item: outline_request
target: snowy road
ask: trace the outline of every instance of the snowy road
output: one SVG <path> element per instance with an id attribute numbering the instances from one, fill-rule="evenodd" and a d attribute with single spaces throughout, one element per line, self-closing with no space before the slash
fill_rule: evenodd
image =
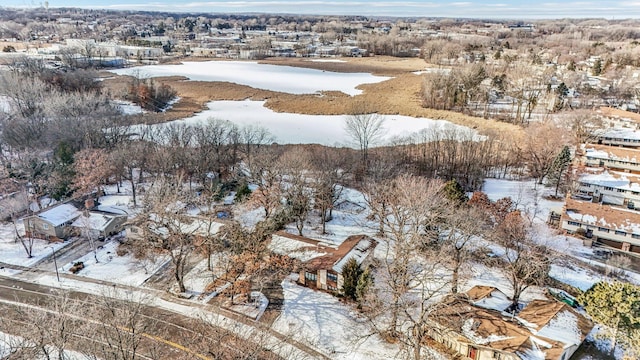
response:
<path id="1" fill-rule="evenodd" d="M 130 287 L 104 281 L 82 281 L 80 277 L 68 274 L 61 274 L 61 281 L 57 283 L 54 273 L 47 273 L 33 280 L 41 283 L 27 282 L 13 278 L 0 276 L 0 304 L 23 304 L 46 303 L 47 299 L 57 293 L 58 287 L 71 291 L 71 296 L 81 298 L 96 304 L 98 296 L 108 296 L 123 299 L 130 299 L 134 296 L 150 299 L 145 306 L 147 314 L 152 314 L 155 319 L 164 324 L 181 330 L 173 333 L 165 331 L 160 333 L 164 336 L 168 333 L 172 333 L 172 338 L 166 340 L 167 344 L 176 344 L 175 349 L 181 349 L 180 339 L 186 339 L 184 332 L 195 319 L 201 319 L 207 321 L 211 327 L 220 329 L 235 334 L 240 341 L 253 341 L 266 350 L 274 352 L 285 358 L 290 357 L 298 359 L 330 359 L 327 356 L 311 348 L 269 328 L 263 324 L 250 320 L 245 317 L 226 310 L 210 306 L 197 304 L 172 297 L 164 292 L 140 288 Z M 48 286 L 43 284 L 56 284 L 57 286 Z M 230 346 L 231 351 L 239 347 Z M 45 273 L 41 270 L 36 273 Z"/>

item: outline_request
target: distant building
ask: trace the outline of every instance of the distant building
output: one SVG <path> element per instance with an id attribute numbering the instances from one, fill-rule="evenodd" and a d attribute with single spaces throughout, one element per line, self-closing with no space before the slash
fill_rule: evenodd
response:
<path id="1" fill-rule="evenodd" d="M 0 207 L 0 220 L 6 220 L 12 217 L 11 216 L 19 214 L 25 211 L 29 208 L 29 202 L 25 186 L 10 178 L 7 178 L 0 181 Z"/>

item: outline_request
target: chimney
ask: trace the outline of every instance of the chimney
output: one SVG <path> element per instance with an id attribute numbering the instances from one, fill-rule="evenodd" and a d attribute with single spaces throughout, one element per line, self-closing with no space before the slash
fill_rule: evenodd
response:
<path id="1" fill-rule="evenodd" d="M 92 198 L 87 198 L 84 203 L 85 209 L 89 210 L 93 208 L 95 205 L 94 199 Z"/>

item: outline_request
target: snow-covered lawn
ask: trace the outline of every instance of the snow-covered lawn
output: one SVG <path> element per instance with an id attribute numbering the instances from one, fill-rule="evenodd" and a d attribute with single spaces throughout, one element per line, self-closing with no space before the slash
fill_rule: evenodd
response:
<path id="1" fill-rule="evenodd" d="M 99 280 L 109 281 L 125 285 L 136 286 L 141 285 L 161 267 L 169 261 L 168 256 L 160 256 L 153 260 L 139 260 L 134 258 L 132 254 L 127 254 L 119 257 L 116 253 L 119 242 L 115 241 L 111 241 L 104 243 L 96 241 L 96 254 L 92 251 L 85 255 L 61 267 L 60 271 L 68 271 L 77 262 L 83 262 L 84 268 L 75 275 L 77 275 Z"/>
<path id="2" fill-rule="evenodd" d="M 12 223 L 0 223 L 0 262 L 14 265 L 25 266 L 31 266 L 35 264 L 45 257 L 52 255 L 52 249 L 56 251 L 72 243 L 68 241 L 62 242 L 51 242 L 39 239 L 33 239 L 32 256 L 31 258 L 28 257 L 25 249 L 19 240 L 16 240 L 16 236 L 14 227 Z M 24 236 L 24 226 L 21 220 L 17 224 L 18 232 Z M 14 272 L 8 270 L 5 272 L 0 272 L 0 274 L 8 274 Z M 30 240 L 25 238 L 27 243 Z"/>
<path id="3" fill-rule="evenodd" d="M 557 201 L 545 199 L 544 196 L 553 195 L 555 189 L 548 188 L 543 185 L 537 184 L 533 181 L 522 181 L 498 179 L 491 179 L 485 179 L 482 191 L 486 193 L 490 200 L 495 201 L 501 198 L 510 197 L 519 210 L 523 211 L 541 221 L 547 221 L 549 214 L 552 210 L 560 212 L 564 204 L 564 200 Z"/>
<path id="4" fill-rule="evenodd" d="M 396 346 L 387 344 L 377 336 L 365 337 L 372 332 L 364 321 L 350 305 L 343 304 L 335 297 L 327 293 L 315 291 L 295 284 L 295 279 L 289 278 L 282 283 L 285 297 L 283 312 L 273 325 L 273 328 L 299 341 L 315 346 L 334 359 L 387 359 L 394 358 L 398 351 Z"/>
<path id="5" fill-rule="evenodd" d="M 210 61 L 208 62 L 184 62 L 179 65 L 153 65 L 114 70 L 109 70 L 119 75 L 129 75 L 145 78 L 167 76 L 184 76 L 191 80 L 204 81 L 215 81 L 230 82 L 262 89 L 295 94 L 307 94 L 325 91 L 341 91 L 349 95 L 357 95 L 363 92 L 356 87 L 362 84 L 376 83 L 388 80 L 389 77 L 376 76 L 366 73 L 341 73 L 296 67 L 262 64 L 256 62 L 240 61 Z"/>

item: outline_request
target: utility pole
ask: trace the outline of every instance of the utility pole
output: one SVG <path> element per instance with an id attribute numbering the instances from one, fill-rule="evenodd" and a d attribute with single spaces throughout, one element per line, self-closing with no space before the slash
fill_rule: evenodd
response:
<path id="1" fill-rule="evenodd" d="M 52 251 L 54 262 L 55 269 L 56 273 L 57 281 L 60 282 L 59 274 L 58 270 L 56 257 L 54 248 L 51 246 L 48 247 L 52 250 Z"/>

